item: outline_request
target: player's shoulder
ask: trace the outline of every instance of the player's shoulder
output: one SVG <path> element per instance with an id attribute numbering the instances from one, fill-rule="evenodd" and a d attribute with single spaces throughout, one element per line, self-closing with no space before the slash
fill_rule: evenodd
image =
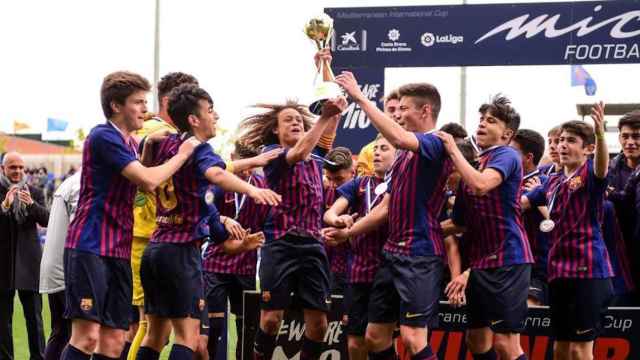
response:
<path id="1" fill-rule="evenodd" d="M 100 124 L 91 129 L 90 133 L 87 137 L 90 139 L 103 138 L 105 137 L 118 136 L 120 135 L 117 129 L 111 124 L 106 123 L 104 124 Z"/>

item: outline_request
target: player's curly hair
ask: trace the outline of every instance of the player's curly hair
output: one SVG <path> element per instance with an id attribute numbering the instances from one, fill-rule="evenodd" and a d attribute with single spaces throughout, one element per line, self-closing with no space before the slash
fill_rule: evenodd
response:
<path id="1" fill-rule="evenodd" d="M 328 172 L 334 173 L 338 171 L 343 170 L 351 169 L 353 165 L 353 160 L 351 151 L 345 147 L 336 147 L 330 151 L 326 154 L 325 158 L 336 165 L 331 164 L 328 162 L 324 162 L 323 166 Z"/>
<path id="2" fill-rule="evenodd" d="M 296 100 L 288 99 L 285 104 L 257 104 L 252 106 L 255 108 L 265 110 L 264 112 L 252 115 L 242 120 L 239 126 L 240 137 L 238 139 L 239 142 L 250 148 L 258 150 L 265 146 L 279 143 L 277 135 L 273 131 L 277 128 L 278 114 L 285 109 L 294 109 L 302 116 L 305 132 L 311 128 L 313 116 L 309 111 L 305 105 L 299 104 Z"/>
<path id="3" fill-rule="evenodd" d="M 482 104 L 479 109 L 480 114 L 485 114 L 489 112 L 492 115 L 505 123 L 507 128 L 513 130 L 514 134 L 519 129 L 520 123 L 520 114 L 512 107 L 510 99 L 501 94 L 497 94 L 487 103 Z"/>
<path id="4" fill-rule="evenodd" d="M 188 83 L 192 84 L 199 85 L 198 80 L 192 75 L 181 72 L 170 72 L 163 76 L 160 80 L 157 85 L 158 95 L 158 100 L 161 101 L 164 96 L 169 96 L 169 94 L 173 89 L 182 84 Z"/>

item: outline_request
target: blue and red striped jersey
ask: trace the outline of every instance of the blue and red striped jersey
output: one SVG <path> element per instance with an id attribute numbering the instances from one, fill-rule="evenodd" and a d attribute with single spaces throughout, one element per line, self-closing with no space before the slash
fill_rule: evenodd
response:
<path id="1" fill-rule="evenodd" d="M 544 232 L 540 231 L 540 223 L 545 219 L 543 215 L 537 207 L 532 207 L 523 212 L 523 216 L 524 226 L 530 246 L 535 262 L 533 266 L 534 273 L 543 275 L 546 280 L 547 266 L 547 262 L 549 247 L 549 234 Z M 545 184 L 549 177 L 545 175 L 539 169 L 529 174 L 526 174 L 523 179 L 523 184 L 528 178 L 536 176 L 540 178 L 541 184 Z M 522 192 L 527 195 L 523 187 Z"/>
<path id="2" fill-rule="evenodd" d="M 603 239 L 602 228 L 604 199 L 607 186 L 607 180 L 596 177 L 593 168 L 593 161 L 589 159 L 571 175 L 567 176 L 562 172 L 552 174 L 546 184 L 538 188 L 527 195 L 532 206 L 550 205 L 550 218 L 555 222 L 555 226 L 550 233 L 550 246 L 548 262 L 548 277 L 550 281 L 556 278 L 608 278 L 613 276 L 613 269 L 610 262 L 609 254 Z"/>
<path id="3" fill-rule="evenodd" d="M 335 274 L 347 274 L 347 265 L 350 251 L 350 247 L 348 242 L 345 242 L 336 246 L 329 246 L 325 244 L 325 249 L 330 266 L 331 272 Z M 337 192 L 335 186 L 329 186 L 324 188 L 325 209 L 329 209 L 337 199 Z"/>
<path id="4" fill-rule="evenodd" d="M 289 166 L 286 160 L 287 149 L 263 168 L 267 182 L 269 188 L 282 196 L 282 202 L 277 206 L 272 208 L 267 217 L 264 228 L 266 242 L 277 240 L 289 233 L 298 236 L 311 237 L 320 241 L 320 232 L 322 223 L 323 207 L 322 157 L 326 154 L 326 150 L 317 146 L 308 159 Z M 273 145 L 265 148 L 266 151 L 281 147 L 280 145 Z"/>
<path id="5" fill-rule="evenodd" d="M 81 178 L 81 185 L 76 214 L 69 227 L 65 247 L 95 254 L 100 256 L 130 259 L 133 225 L 133 203 L 137 187 L 121 174 L 124 168 L 130 163 L 137 160 L 137 144 L 132 137 L 125 137 L 114 125 L 108 123 L 99 125 L 93 128 L 84 142 Z"/>
<path id="6" fill-rule="evenodd" d="M 612 282 L 615 295 L 621 295 L 629 293 L 635 289 L 635 285 L 631 275 L 631 271 L 630 262 L 628 256 L 630 255 L 626 247 L 621 228 L 618 221 L 613 203 L 609 201 L 605 201 L 604 206 L 603 222 L 602 226 L 603 236 L 609 255 L 614 275 Z"/>
<path id="7" fill-rule="evenodd" d="M 376 272 L 380 266 L 382 261 L 382 249 L 388 237 L 388 224 L 385 223 L 372 232 L 360 235 L 352 239 L 351 244 L 351 258 L 349 276 L 349 283 L 372 283 Z M 375 207 L 381 200 L 384 194 L 377 196 L 375 193 L 376 186 L 383 182 L 383 179 L 371 176 L 366 176 L 362 177 L 358 177 L 344 184 L 337 189 L 338 194 L 349 202 L 349 206 L 352 211 L 364 216 L 368 213 L 369 209 Z"/>
<path id="8" fill-rule="evenodd" d="M 520 157 L 516 150 L 507 146 L 501 146 L 484 151 L 479 158 L 480 171 L 490 168 L 500 172 L 502 179 L 501 184 L 484 195 L 476 195 L 470 187 L 462 181 L 456 197 L 452 219 L 455 224 L 466 226 L 465 238 L 468 246 L 468 254 L 471 268 L 480 269 L 486 269 L 534 262 L 533 257 L 523 224 L 520 202 L 523 171 Z"/>
<path id="9" fill-rule="evenodd" d="M 227 192 L 216 186 L 215 197 L 215 204 L 221 215 L 234 219 L 252 233 L 262 231 L 267 214 L 269 210 L 269 206 L 256 204 L 254 200 L 243 194 Z M 224 252 L 222 245 L 210 246 L 205 254 L 203 262 L 203 267 L 206 271 L 210 272 L 241 275 L 255 275 L 256 271 L 257 257 L 257 250 L 243 252 L 239 254 L 231 255 Z M 261 188 L 266 188 L 266 180 L 260 175 L 253 173 L 246 181 L 256 187 Z"/>
<path id="10" fill-rule="evenodd" d="M 442 142 L 438 137 L 431 133 L 414 133 L 419 142 L 419 148 L 416 153 L 404 150 L 399 150 L 391 171 L 389 214 L 389 238 L 384 247 L 384 251 L 395 254 L 415 256 L 444 256 L 443 238 L 439 220 L 439 216 L 446 198 L 445 189 L 446 182 L 453 168 L 452 162 L 447 155 Z"/>
<path id="11" fill-rule="evenodd" d="M 216 212 L 214 203 L 215 199 L 214 186 L 206 179 L 205 174 L 208 169 L 215 166 L 225 169 L 225 163 L 213 150 L 210 144 L 205 142 L 196 147 L 192 155 L 174 175 L 155 190 L 157 206 L 156 216 L 157 228 L 149 241 L 156 243 L 186 243 L 210 236 L 209 221 L 212 214 Z M 185 134 L 172 134 L 160 143 L 154 153 L 153 162 L 154 166 L 163 164 L 175 155 L 186 138 Z"/>

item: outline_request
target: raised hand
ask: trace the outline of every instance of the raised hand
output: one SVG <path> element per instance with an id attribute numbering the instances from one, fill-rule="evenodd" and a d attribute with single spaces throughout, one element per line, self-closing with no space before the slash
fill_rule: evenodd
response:
<path id="1" fill-rule="evenodd" d="M 256 188 L 247 195 L 252 198 L 257 204 L 262 205 L 276 206 L 280 204 L 282 200 L 282 196 L 278 194 L 269 189 L 262 189 Z"/>
<path id="2" fill-rule="evenodd" d="M 593 106 L 591 110 L 591 117 L 594 122 L 594 128 L 596 135 L 603 136 L 605 132 L 605 120 L 604 122 L 605 104 L 601 101 Z"/>
<path id="3" fill-rule="evenodd" d="M 343 88 L 347 93 L 350 96 L 356 101 L 364 101 L 368 99 L 362 92 L 353 73 L 345 71 L 336 77 L 335 82 Z"/>
<path id="4" fill-rule="evenodd" d="M 186 155 L 188 157 L 192 154 L 195 148 L 196 147 L 201 143 L 199 140 L 192 136 L 183 142 L 180 146 L 178 150 L 178 154 Z"/>
<path id="5" fill-rule="evenodd" d="M 266 166 L 269 162 L 278 157 L 284 150 L 284 148 L 280 147 L 274 149 L 261 153 L 261 154 L 254 157 L 256 167 L 262 167 Z"/>

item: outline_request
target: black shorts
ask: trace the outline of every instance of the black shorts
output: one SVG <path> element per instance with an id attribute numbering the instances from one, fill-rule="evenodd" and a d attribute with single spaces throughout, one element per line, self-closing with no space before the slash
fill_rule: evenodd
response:
<path id="1" fill-rule="evenodd" d="M 473 329 L 485 327 L 490 327 L 493 332 L 500 333 L 522 333 L 528 309 L 527 302 L 531 273 L 531 264 L 521 264 L 489 269 L 472 269 L 470 275 L 466 289 L 467 307 L 469 318 L 469 328 Z"/>
<path id="2" fill-rule="evenodd" d="M 282 238 L 271 242 L 261 248 L 261 263 L 259 271 L 261 290 L 261 308 L 267 310 L 282 310 L 288 308 L 292 302 L 291 293 L 293 292 L 296 298 L 296 302 L 304 309 L 313 309 L 328 312 L 330 303 L 329 264 L 323 244 L 315 239 L 290 235 L 286 235 Z"/>
<path id="3" fill-rule="evenodd" d="M 243 292 L 246 290 L 256 290 L 256 285 L 255 276 L 247 275 L 241 275 L 205 272 L 205 297 L 207 301 L 208 313 L 215 313 L 226 312 L 227 308 L 227 299 L 229 300 L 231 312 L 237 316 L 241 316 L 242 312 L 243 298 Z"/>
<path id="4" fill-rule="evenodd" d="M 194 242 L 181 244 L 173 243 L 150 243 L 146 248 L 142 256 L 140 274 L 145 297 L 145 313 L 163 318 L 184 318 L 188 317 L 199 319 L 205 307 L 200 254 L 199 248 Z"/>
<path id="5" fill-rule="evenodd" d="M 441 286 L 444 265 L 442 259 L 436 256 L 407 256 L 383 253 L 383 261 L 373 280 L 368 311 L 368 320 L 372 323 L 394 323 L 399 320 L 400 325 L 406 325 L 415 327 L 436 326 L 438 318 L 438 303 Z"/>
<path id="6" fill-rule="evenodd" d="M 372 285 L 371 283 L 353 283 L 348 285 L 345 295 L 345 308 L 348 315 L 348 320 L 346 326 L 346 330 L 347 335 L 364 337 L 368 321 L 368 310 Z"/>
<path id="7" fill-rule="evenodd" d="M 344 296 L 348 285 L 347 282 L 347 275 L 344 273 L 337 273 L 331 272 L 330 283 L 331 295 L 340 295 Z"/>
<path id="8" fill-rule="evenodd" d="M 532 274 L 528 292 L 528 297 L 536 300 L 543 305 L 548 305 L 548 284 L 545 278 L 541 277 L 536 274 Z"/>
<path id="9" fill-rule="evenodd" d="M 559 341 L 568 341 L 583 342 L 595 340 L 601 331 L 604 314 L 612 297 L 613 291 L 610 279 L 553 279 L 549 286 L 549 293 L 551 312 L 551 322 L 554 338 Z"/>
<path id="10" fill-rule="evenodd" d="M 99 256 L 91 253 L 69 249 L 65 249 L 64 256 L 65 282 L 65 299 L 66 303 L 64 317 L 70 319 L 83 319 L 99 323 L 104 326 L 116 329 L 128 330 L 130 321 L 132 292 L 132 280 L 131 267 L 128 260 L 123 259 Z"/>

